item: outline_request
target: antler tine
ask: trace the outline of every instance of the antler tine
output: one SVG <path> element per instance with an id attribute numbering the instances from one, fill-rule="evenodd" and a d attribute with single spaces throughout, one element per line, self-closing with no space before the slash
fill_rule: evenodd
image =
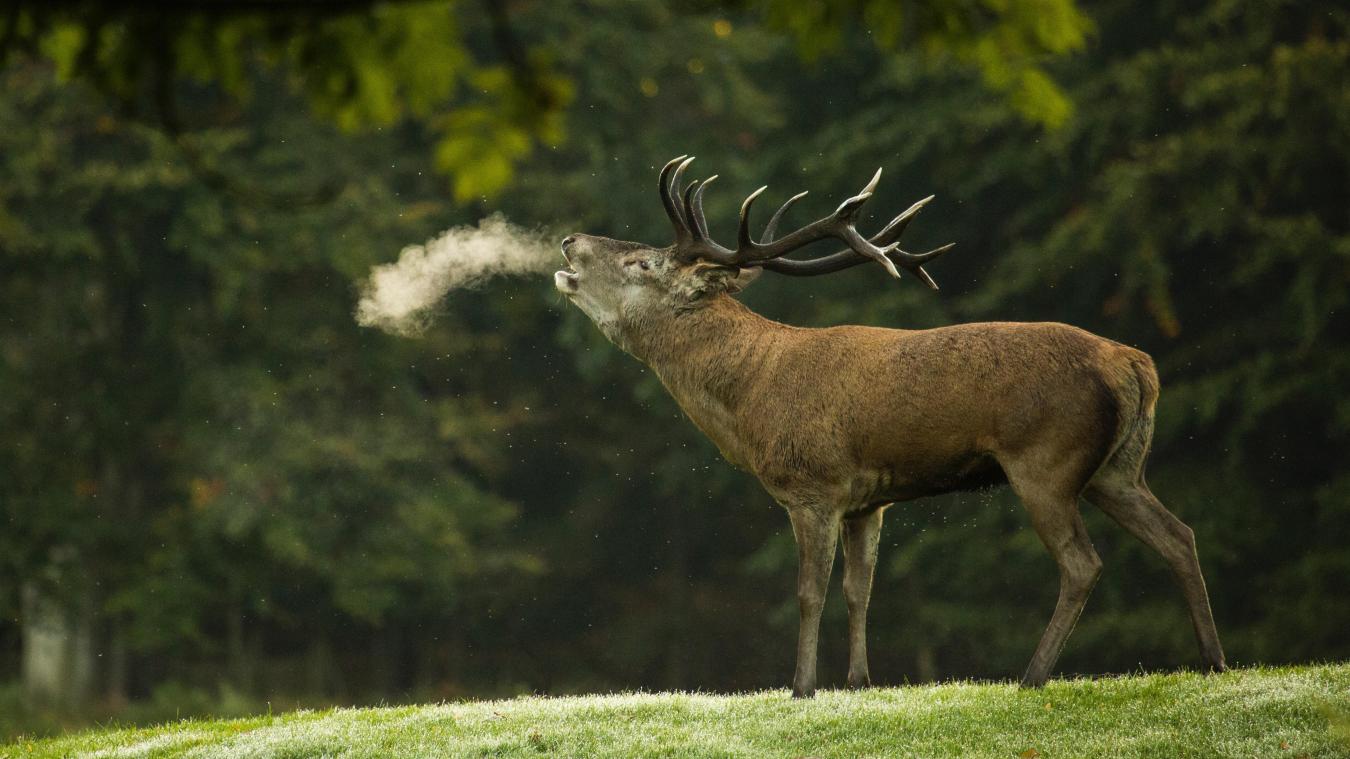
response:
<path id="1" fill-rule="evenodd" d="M 921 209 L 934 199 L 936 195 L 930 195 L 913 204 L 890 222 L 871 239 L 876 244 L 888 244 L 899 239 L 909 224 Z"/>
<path id="2" fill-rule="evenodd" d="M 685 188 L 682 194 L 683 212 L 685 219 L 689 226 L 692 238 L 696 240 L 700 240 L 705 238 L 706 234 L 704 230 L 700 229 L 698 222 L 693 213 L 693 197 L 697 188 L 701 186 L 702 180 L 692 180 Z"/>
<path id="3" fill-rule="evenodd" d="M 719 175 L 714 175 L 699 183 L 692 196 L 692 203 L 686 203 L 686 214 L 693 223 L 695 233 L 702 238 L 709 238 L 708 228 L 702 202 L 702 197 L 707 186 L 717 179 Z"/>
<path id="4" fill-rule="evenodd" d="M 788 209 L 796 202 L 807 195 L 808 191 L 804 191 L 793 196 L 783 203 L 770 219 L 763 234 L 761 242 L 768 243 L 773 241 L 777 225 Z"/>
<path id="5" fill-rule="evenodd" d="M 921 267 L 916 267 L 910 271 L 918 277 L 928 287 L 932 290 L 938 291 L 940 288 L 934 279 Z"/>
<path id="6" fill-rule="evenodd" d="M 935 259 L 954 247 L 956 243 L 949 243 L 945 245 L 922 254 L 914 255 L 898 249 L 891 254 L 892 259 L 900 266 L 909 271 L 921 280 L 931 289 L 935 291 L 940 289 L 938 285 L 921 264 Z"/>
<path id="7" fill-rule="evenodd" d="M 847 199 L 840 204 L 834 215 L 840 219 L 850 220 L 855 216 L 862 206 L 872 195 L 880 178 L 883 169 L 879 168 L 870 181 L 858 194 Z"/>
<path id="8" fill-rule="evenodd" d="M 921 254 L 912 254 L 897 248 L 888 255 L 899 263 L 910 266 L 916 267 L 933 260 L 937 258 L 955 246 L 955 243 L 948 243 L 948 244 Z"/>
<path id="9" fill-rule="evenodd" d="M 679 218 L 680 223 L 676 231 L 677 243 L 687 242 L 694 237 L 690 222 L 679 205 L 679 199 L 681 176 L 685 169 L 694 161 L 694 157 L 690 156 L 684 159 L 673 171 L 670 181 L 670 191 L 672 204 L 675 208 L 675 213 Z"/>
<path id="10" fill-rule="evenodd" d="M 767 184 L 748 195 L 743 202 L 740 210 L 738 232 L 738 251 L 748 249 L 754 244 L 749 232 L 749 212 L 755 200 L 767 189 Z"/>
<path id="11" fill-rule="evenodd" d="M 687 159 L 692 160 L 687 155 L 682 155 L 667 162 L 660 172 L 659 183 L 659 189 L 663 205 L 676 233 L 677 240 L 682 240 L 687 232 L 687 226 L 671 192 L 672 171 L 679 171 L 675 168 Z M 673 178 L 678 182 L 678 176 Z"/>
<path id="12" fill-rule="evenodd" d="M 684 192 L 680 193 L 680 211 L 684 216 L 684 222 L 688 227 L 688 234 L 696 240 L 704 236 L 698 233 L 698 223 L 694 219 L 694 208 L 691 199 L 693 199 L 694 190 L 698 185 L 698 180 L 695 180 L 684 186 Z"/>
<path id="13" fill-rule="evenodd" d="M 671 177 L 670 186 L 671 190 L 675 192 L 679 188 L 682 174 L 687 167 L 695 160 L 695 157 L 689 156 L 681 161 L 675 169 Z"/>
<path id="14" fill-rule="evenodd" d="M 699 180 L 691 180 L 691 182 L 685 185 L 684 189 L 680 191 L 678 185 L 672 188 L 678 192 L 677 199 L 680 204 L 680 208 L 682 216 L 694 237 L 697 237 L 697 229 L 693 223 L 689 212 L 692 193 L 695 187 L 699 184 Z"/>
<path id="15" fill-rule="evenodd" d="M 870 196 L 874 191 L 879 182 L 884 168 L 879 166 L 874 175 L 867 185 L 864 188 L 861 193 Z"/>

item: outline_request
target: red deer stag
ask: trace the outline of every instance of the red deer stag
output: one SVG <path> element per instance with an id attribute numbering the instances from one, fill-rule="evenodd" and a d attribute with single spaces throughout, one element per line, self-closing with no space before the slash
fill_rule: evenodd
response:
<path id="1" fill-rule="evenodd" d="M 1024 687 L 1045 683 L 1102 569 L 1078 508 L 1080 493 L 1163 557 L 1184 594 L 1203 658 L 1212 671 L 1226 668 L 1190 528 L 1164 507 L 1144 483 L 1159 381 L 1148 354 L 1060 323 L 973 323 L 919 331 L 849 326 L 814 329 L 792 327 L 758 316 L 730 296 L 762 270 L 800 277 L 826 274 L 872 260 L 897 278 L 902 268 L 936 289 L 924 266 L 953 246 L 915 255 L 899 249 L 897 239 L 930 197 L 911 206 L 868 240 L 857 231 L 854 219 L 880 179 L 880 170 L 860 193 L 844 201 L 833 214 L 775 239 L 774 231 L 796 195 L 771 217 L 761 242 L 751 238 L 749 216 L 760 187 L 742 204 L 736 246 L 731 250 L 710 238 L 701 199 L 711 179 L 691 182 L 680 194 L 680 175 L 693 159 L 681 156 L 660 172 L 660 195 L 675 232 L 675 243 L 665 249 L 576 233 L 561 243 L 568 269 L 555 273 L 555 287 L 589 316 L 610 340 L 651 367 L 682 408 L 731 463 L 751 471 L 788 513 L 798 546 L 800 624 L 793 695 L 804 698 L 814 694 L 819 621 L 838 540 L 844 551 L 843 585 L 849 616 L 849 686 L 869 686 L 864 627 L 884 510 L 895 502 L 1001 483 L 1011 484 L 1060 570 L 1058 602 L 1021 681 Z M 848 249 L 805 261 L 784 256 L 826 238 L 841 240 Z"/>

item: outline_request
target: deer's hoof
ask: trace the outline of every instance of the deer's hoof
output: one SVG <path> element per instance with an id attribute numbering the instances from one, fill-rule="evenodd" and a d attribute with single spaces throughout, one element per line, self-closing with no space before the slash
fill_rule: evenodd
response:
<path id="1" fill-rule="evenodd" d="M 814 687 L 807 689 L 798 688 L 794 687 L 793 692 L 793 699 L 809 699 L 814 697 L 816 692 Z"/>
<path id="2" fill-rule="evenodd" d="M 869 676 L 864 675 L 860 677 L 850 677 L 847 684 L 850 689 L 859 690 L 873 687 Z"/>

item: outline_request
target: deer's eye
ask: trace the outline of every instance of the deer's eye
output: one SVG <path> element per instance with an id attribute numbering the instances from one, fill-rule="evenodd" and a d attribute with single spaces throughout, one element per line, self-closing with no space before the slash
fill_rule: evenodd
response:
<path id="1" fill-rule="evenodd" d="M 645 259 L 638 262 L 641 269 L 646 270 L 650 270 L 650 263 Z"/>
<path id="2" fill-rule="evenodd" d="M 636 265 L 645 270 L 649 270 L 651 265 L 649 261 L 645 259 L 632 259 L 624 262 L 624 265 L 630 267 Z"/>

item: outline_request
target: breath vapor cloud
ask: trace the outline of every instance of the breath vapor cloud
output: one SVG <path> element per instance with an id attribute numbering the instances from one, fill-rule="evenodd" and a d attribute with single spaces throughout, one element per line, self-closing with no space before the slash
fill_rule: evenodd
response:
<path id="1" fill-rule="evenodd" d="M 445 295 L 454 290 L 478 285 L 495 276 L 546 273 L 557 267 L 558 255 L 549 235 L 539 230 L 527 230 L 511 224 L 499 213 L 480 220 L 478 227 L 462 226 L 450 229 L 423 245 L 405 247 L 396 262 L 374 267 L 362 291 L 356 314 L 358 324 L 405 336 L 416 336 L 425 330 L 433 316 L 433 309 Z"/>

